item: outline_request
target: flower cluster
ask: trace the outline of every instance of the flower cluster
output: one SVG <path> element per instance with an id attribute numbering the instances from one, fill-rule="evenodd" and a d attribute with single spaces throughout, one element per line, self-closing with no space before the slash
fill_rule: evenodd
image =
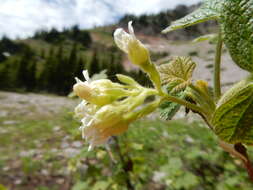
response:
<path id="1" fill-rule="evenodd" d="M 156 95 L 157 91 L 153 89 L 145 88 L 140 85 L 133 79 L 124 75 L 117 75 L 117 77 L 123 84 L 112 82 L 106 79 L 102 79 L 94 81 L 90 81 L 87 70 L 83 72 L 86 81 L 84 82 L 76 78 L 77 82 L 73 87 L 75 94 L 79 96 L 83 100 L 75 109 L 76 116 L 81 119 L 82 126 L 80 128 L 82 131 L 82 137 L 90 143 L 89 150 L 96 146 L 106 143 L 109 137 L 120 134 L 128 129 L 129 124 L 133 121 L 153 111 L 159 104 L 159 99 L 145 106 L 141 106 L 147 97 L 152 95 Z"/>
<path id="2" fill-rule="evenodd" d="M 83 73 L 85 80 L 84 82 L 77 78 L 76 79 L 77 83 L 73 86 L 74 93 L 82 99 L 82 102 L 76 107 L 75 112 L 76 116 L 80 118 L 82 124 L 81 128 L 83 138 L 90 143 L 89 150 L 96 146 L 106 143 L 111 136 L 118 135 L 127 130 L 130 123 L 135 120 L 148 114 L 159 106 L 161 99 L 159 98 L 148 104 L 144 105 L 145 99 L 150 96 L 158 95 L 161 91 L 161 85 L 160 76 L 154 65 L 150 60 L 149 52 L 147 48 L 135 37 L 132 22 L 129 22 L 129 30 L 130 34 L 126 33 L 123 29 L 117 29 L 114 34 L 114 39 L 117 46 L 127 54 L 132 63 L 137 65 L 148 74 L 156 89 L 152 89 L 143 87 L 130 77 L 120 74 L 116 75 L 118 79 L 121 83 L 116 83 L 106 79 L 102 79 L 93 81 L 89 79 L 88 71 L 83 71 Z"/>

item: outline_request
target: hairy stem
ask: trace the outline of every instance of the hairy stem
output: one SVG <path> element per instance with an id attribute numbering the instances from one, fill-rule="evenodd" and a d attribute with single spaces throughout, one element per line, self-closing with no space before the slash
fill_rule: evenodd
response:
<path id="1" fill-rule="evenodd" d="M 204 93 L 195 86 L 192 84 L 190 84 L 189 87 L 198 94 L 199 100 L 201 99 L 203 100 L 203 104 L 204 102 L 207 106 L 210 113 L 213 113 L 215 109 L 216 106 L 214 100 L 210 97 L 212 96 L 210 96 L 205 93 Z"/>
<path id="2" fill-rule="evenodd" d="M 220 97 L 221 95 L 221 90 L 220 73 L 221 58 L 222 50 L 222 33 L 220 29 L 218 36 L 218 41 L 216 47 L 215 63 L 214 66 L 214 94 L 216 102 Z"/>
<path id="3" fill-rule="evenodd" d="M 184 106 L 196 112 L 200 113 L 204 115 L 207 115 L 208 113 L 200 107 L 194 104 L 190 103 L 189 102 L 178 98 L 170 95 L 164 94 L 163 98 L 168 101 L 174 102 Z"/>

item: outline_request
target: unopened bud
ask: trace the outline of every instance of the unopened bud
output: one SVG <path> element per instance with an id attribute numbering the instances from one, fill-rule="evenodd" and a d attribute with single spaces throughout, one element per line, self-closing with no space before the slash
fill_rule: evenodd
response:
<path id="1" fill-rule="evenodd" d="M 149 64 L 149 61 L 150 57 L 148 49 L 135 37 L 134 32 L 132 25 L 132 21 L 131 20 L 128 24 L 128 29 L 130 34 L 126 33 L 122 28 L 117 29 L 114 33 L 114 39 L 117 46 L 126 53 L 128 54 L 129 58 L 133 64 L 137 65 L 142 67 L 143 65 L 148 64 Z"/>
<path id="2" fill-rule="evenodd" d="M 89 101 L 89 98 L 90 100 L 92 94 L 90 93 L 92 92 L 91 88 L 87 85 L 81 82 L 76 83 L 73 87 L 73 89 L 76 95 L 85 100 Z"/>

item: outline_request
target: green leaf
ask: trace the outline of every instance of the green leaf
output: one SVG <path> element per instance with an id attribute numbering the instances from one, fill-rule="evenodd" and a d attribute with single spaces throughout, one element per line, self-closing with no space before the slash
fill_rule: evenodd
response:
<path id="1" fill-rule="evenodd" d="M 224 36 L 224 41 L 230 53 L 232 58 L 237 65 L 241 68 L 253 73 L 253 0 L 228 0 L 224 5 L 222 9 L 221 24 Z"/>
<path id="2" fill-rule="evenodd" d="M 75 183 L 71 190 L 84 190 L 88 188 L 89 186 L 87 182 L 77 181 L 79 182 Z"/>
<path id="3" fill-rule="evenodd" d="M 178 29 L 184 28 L 192 25 L 210 20 L 218 19 L 220 16 L 220 11 L 223 4 L 225 0 L 205 0 L 199 9 L 198 9 L 182 18 L 171 23 L 171 25 L 161 32 L 165 33 Z"/>
<path id="4" fill-rule="evenodd" d="M 0 185 L 0 190 L 7 190 L 7 188 L 1 184 Z"/>
<path id="5" fill-rule="evenodd" d="M 173 90 L 173 92 L 171 90 L 170 93 L 172 93 L 178 91 L 182 91 L 181 90 L 186 88 L 191 82 L 192 76 L 192 74 L 196 66 L 196 64 L 188 57 L 174 57 L 172 61 L 166 64 L 161 65 L 158 69 L 159 72 L 161 76 L 162 84 L 165 85 L 170 84 L 168 83 L 173 83 L 175 84 Z"/>
<path id="6" fill-rule="evenodd" d="M 212 123 L 213 124 L 215 133 L 219 136 L 219 138 L 226 142 L 233 144 L 238 143 L 253 143 L 253 83 L 252 79 L 247 79 L 242 81 L 237 84 L 224 94 L 220 101 L 219 101 L 215 112 L 213 116 Z"/>
<path id="7" fill-rule="evenodd" d="M 195 186 L 198 185 L 199 182 L 197 177 L 191 173 L 187 172 L 184 175 L 176 180 L 174 186 L 178 189 L 183 189 L 181 188 L 190 189 Z"/>
<path id="8" fill-rule="evenodd" d="M 208 35 L 204 35 L 197 37 L 199 38 L 196 38 L 191 42 L 196 43 L 205 41 L 209 40 L 207 41 L 213 42 L 217 41 L 217 39 L 218 35 L 216 34 L 206 34 Z"/>
<path id="9" fill-rule="evenodd" d="M 171 120 L 179 110 L 181 106 L 181 105 L 174 102 L 166 101 L 162 103 L 159 108 L 160 113 L 160 117 L 165 120 Z M 173 93 L 170 93 L 172 95 L 181 99 L 185 99 L 186 98 L 186 94 L 184 90 L 180 91 L 177 91 Z M 168 93 L 172 91 L 173 92 L 173 87 L 174 89 L 177 84 L 178 83 L 169 83 L 168 85 L 164 86 L 166 89 L 167 93 Z"/>
<path id="10" fill-rule="evenodd" d="M 160 117 L 165 120 L 171 120 L 179 110 L 181 106 L 181 105 L 178 104 L 173 102 L 165 101 L 167 102 L 165 102 L 161 104 L 159 109 L 160 111 Z M 179 92 L 175 95 L 173 96 L 175 96 L 182 99 L 185 98 L 185 94 L 184 91 L 180 91 L 182 92 Z"/>
<path id="11" fill-rule="evenodd" d="M 103 190 L 107 189 L 111 182 L 109 181 L 99 181 L 97 182 L 96 182 L 94 186 L 93 185 L 92 190 Z"/>
<path id="12" fill-rule="evenodd" d="M 195 69 L 196 65 L 190 58 L 184 57 L 175 57 L 170 63 L 161 65 L 158 69 L 160 73 L 162 82 L 164 85 L 168 94 L 175 96 L 181 99 L 185 99 L 186 95 L 185 90 L 187 86 L 191 83 L 192 74 L 194 69 Z M 163 119 L 167 120 L 171 120 L 179 110 L 181 106 L 181 105 L 178 104 L 173 102 L 166 101 L 160 105 L 160 117 Z"/>

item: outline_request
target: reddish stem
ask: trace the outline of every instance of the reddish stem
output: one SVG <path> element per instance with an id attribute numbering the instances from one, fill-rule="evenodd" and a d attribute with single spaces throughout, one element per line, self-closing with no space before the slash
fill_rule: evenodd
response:
<path id="1" fill-rule="evenodd" d="M 247 151 L 246 147 L 245 147 L 240 143 L 234 145 L 234 149 L 245 157 L 248 160 L 242 160 L 246 169 L 247 169 L 248 175 L 251 181 L 253 182 L 253 167 L 251 162 L 247 153 Z"/>
<path id="2" fill-rule="evenodd" d="M 248 174 L 249 177 L 252 182 L 253 182 L 253 169 L 252 165 L 250 161 L 246 162 L 244 162 L 244 164 L 247 170 Z"/>

